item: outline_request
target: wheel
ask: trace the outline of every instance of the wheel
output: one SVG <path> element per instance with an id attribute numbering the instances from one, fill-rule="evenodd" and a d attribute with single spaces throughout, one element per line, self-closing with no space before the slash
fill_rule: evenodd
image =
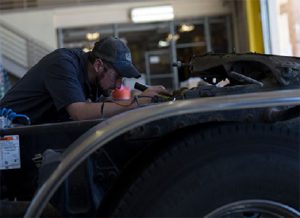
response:
<path id="1" fill-rule="evenodd" d="M 299 159 L 300 138 L 297 130 L 293 131 L 271 125 L 239 124 L 228 124 L 217 127 L 182 132 L 175 138 L 164 142 L 169 144 L 168 149 L 153 160 L 151 164 L 145 167 L 144 169 L 126 189 L 126 191 L 114 199 L 113 205 L 105 212 L 107 216 L 146 217 L 190 217 L 194 216 L 201 217 L 208 215 L 214 217 L 271 217 L 299 216 L 300 202 L 300 163 Z"/>

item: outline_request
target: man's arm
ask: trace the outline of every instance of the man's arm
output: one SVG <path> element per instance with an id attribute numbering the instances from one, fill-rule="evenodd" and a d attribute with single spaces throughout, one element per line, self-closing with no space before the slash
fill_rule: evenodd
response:
<path id="1" fill-rule="evenodd" d="M 77 102 L 71 104 L 66 107 L 67 111 L 72 119 L 75 120 L 84 120 L 97 119 L 102 117 L 109 117 L 128 110 L 135 108 L 137 105 L 136 103 L 131 104 L 129 103 L 123 105 L 125 106 L 122 106 L 112 102 L 97 103 L 83 102 Z M 101 108 L 103 104 L 103 114 L 101 114 Z"/>

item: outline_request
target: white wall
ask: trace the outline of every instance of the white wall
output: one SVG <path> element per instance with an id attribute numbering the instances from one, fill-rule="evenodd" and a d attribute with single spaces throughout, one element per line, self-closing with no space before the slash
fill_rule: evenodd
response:
<path id="1" fill-rule="evenodd" d="M 126 23 L 131 22 L 129 14 L 131 9 L 137 7 L 142 7 L 156 5 L 164 5 L 166 4 L 174 6 L 175 18 L 194 17 L 208 15 L 216 15 L 220 14 L 229 13 L 229 8 L 223 4 L 223 0 L 164 0 L 150 3 L 151 1 L 124 3 L 113 4 L 109 5 L 96 6 L 90 6 L 74 8 L 64 9 L 59 9 L 55 10 L 54 17 L 54 27 L 73 27 L 78 26 L 99 24 L 120 23 Z"/>
<path id="2" fill-rule="evenodd" d="M 57 46 L 56 31 L 53 24 L 53 11 L 44 11 L 39 10 L 39 11 L 24 12 L 4 14 L 5 15 L 0 15 L 0 21 L 3 20 L 7 24 L 11 25 L 15 29 L 36 40 L 40 41 L 48 47 L 51 48 L 56 48 Z"/>
<path id="3" fill-rule="evenodd" d="M 202 16 L 217 15 L 230 13 L 230 9 L 228 4 L 224 4 L 222 0 L 164 0 L 152 2 L 150 1 L 131 2 L 106 5 L 95 5 L 76 7 L 63 8 L 47 10 L 38 10 L 25 12 L 9 13 L 0 15 L 0 21 L 3 20 L 11 25 L 15 28 L 23 32 L 53 48 L 57 48 L 56 28 L 63 27 L 71 27 L 102 24 L 117 23 L 126 23 L 131 22 L 129 17 L 130 9 L 137 7 L 168 4 L 173 5 L 175 14 L 175 19 Z"/>

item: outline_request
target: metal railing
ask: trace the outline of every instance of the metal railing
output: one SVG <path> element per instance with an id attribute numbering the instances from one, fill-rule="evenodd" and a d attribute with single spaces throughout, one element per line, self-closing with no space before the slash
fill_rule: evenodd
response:
<path id="1" fill-rule="evenodd" d="M 53 50 L 47 46 L 33 38 L 19 31 L 7 24 L 0 20 L 0 56 L 2 56 L 2 60 L 4 68 L 11 72 L 11 73 L 18 77 L 22 77 L 26 71 L 39 61 L 41 58 Z M 13 71 L 20 71 L 18 72 L 12 72 Z"/>

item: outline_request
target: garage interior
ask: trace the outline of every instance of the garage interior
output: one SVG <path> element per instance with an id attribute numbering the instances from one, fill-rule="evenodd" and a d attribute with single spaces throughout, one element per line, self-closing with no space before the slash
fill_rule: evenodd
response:
<path id="1" fill-rule="evenodd" d="M 61 48 L 76 49 L 89 53 L 97 41 L 109 36 L 116 36 L 129 47 L 134 65 L 141 74 L 141 78 L 121 78 L 122 86 L 96 102 L 86 99 L 85 103 L 102 104 L 97 110 L 102 116 L 95 119 L 71 119 L 61 122 L 31 124 L 26 114 L 17 114 L 6 108 L 0 108 L 0 217 L 239 217 L 243 218 L 284 217 L 300 217 L 300 88 L 300 0 L 0 0 L 0 100 L 47 54 Z M 171 94 L 152 96 L 148 104 L 140 104 L 137 95 L 156 85 L 165 87 Z M 113 116 L 104 117 L 105 103 L 121 105 L 129 100 L 131 108 Z M 10 164 L 14 157 L 19 163 Z"/>
<path id="2" fill-rule="evenodd" d="M 295 56 L 299 56 L 299 16 L 295 11 L 299 4 L 297 0 L 286 1 L 282 0 L 270 1 L 247 0 L 243 1 L 225 0 L 202 1 L 190 0 L 185 2 L 175 1 L 92 1 L 70 0 L 66 1 L 28 0 L 5 0 L 0 2 L 1 70 L 3 87 L 2 96 L 7 88 L 16 82 L 32 66 L 44 55 L 57 48 L 80 48 L 86 51 L 91 50 L 94 42 L 103 37 L 110 35 L 117 36 L 126 41 L 132 52 L 133 62 L 143 75 L 143 81 L 150 85 L 161 84 L 170 89 L 179 89 L 191 76 L 185 69 L 178 72 L 177 68 L 172 67 L 172 63 L 177 61 L 188 62 L 192 55 L 201 55 L 209 52 L 222 53 L 235 52 L 240 53 L 251 52 Z M 137 23 L 133 21 L 130 13 L 135 8 L 144 7 L 167 5 L 172 8 L 172 20 Z M 132 81 L 127 83 L 132 89 Z"/>

